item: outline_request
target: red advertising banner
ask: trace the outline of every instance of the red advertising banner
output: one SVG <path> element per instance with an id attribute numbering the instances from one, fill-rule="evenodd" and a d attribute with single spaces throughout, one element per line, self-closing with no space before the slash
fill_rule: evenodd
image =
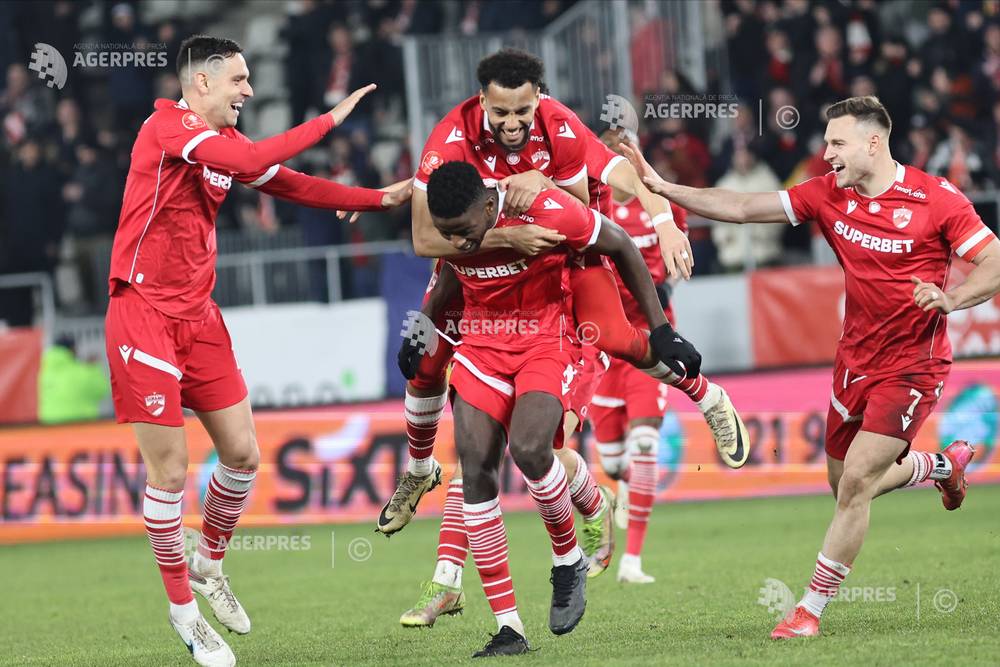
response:
<path id="1" fill-rule="evenodd" d="M 388 498 L 405 463 L 407 451 L 401 401 L 318 410 L 260 413 L 255 417 L 262 464 L 242 526 L 362 521 L 373 523 L 383 502 Z M 749 464 L 736 472 L 719 464 L 708 428 L 694 406 L 680 393 L 671 394 L 676 411 L 668 413 L 661 430 L 659 501 L 676 501 L 827 492 L 823 438 L 831 383 L 830 370 L 814 369 L 791 372 L 760 373 L 720 378 L 748 425 L 754 449 Z M 143 531 L 141 512 L 145 475 L 129 426 L 102 423 L 73 426 L 0 429 L 0 543 L 109 535 Z M 960 437 L 978 445 L 970 484 L 1000 483 L 1000 457 L 997 453 L 1000 393 L 1000 362 L 966 362 L 955 366 L 936 411 L 922 429 L 913 447 L 931 452 Z M 190 468 L 185 497 L 185 524 L 199 526 L 200 502 L 216 460 L 205 430 L 192 419 L 187 428 Z M 521 477 L 510 464 L 502 472 L 502 503 L 507 511 L 534 509 Z M 435 453 L 449 476 L 455 453 L 450 413 L 442 421 Z M 445 490 L 442 485 L 422 502 L 417 516 L 432 517 L 441 513 Z M 589 442 L 583 450 L 595 471 L 599 469 Z"/>
<path id="2" fill-rule="evenodd" d="M 839 266 L 810 267 L 758 270 L 750 275 L 750 304 L 753 365 L 760 368 L 833 362 L 836 346 L 842 331 L 844 292 L 844 275 Z"/>
<path id="3" fill-rule="evenodd" d="M 41 360 L 43 334 L 42 329 L 16 328 L 0 331 L 0 424 L 33 423 L 38 421 L 38 378 Z"/>
<path id="4" fill-rule="evenodd" d="M 755 272 L 750 275 L 750 304 L 753 363 L 756 368 L 831 363 L 842 331 L 845 293 L 843 273 L 839 266 L 770 269 Z M 1000 296 L 976 307 L 950 313 L 947 319 L 949 336 L 955 358 L 1000 355 Z M 946 284 L 950 287 L 962 283 L 973 266 L 954 257 Z"/>

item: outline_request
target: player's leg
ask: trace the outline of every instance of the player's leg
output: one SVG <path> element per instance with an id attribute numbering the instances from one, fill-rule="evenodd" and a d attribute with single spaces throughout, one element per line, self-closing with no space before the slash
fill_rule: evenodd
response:
<path id="1" fill-rule="evenodd" d="M 401 477 L 396 489 L 381 511 L 377 523 L 377 529 L 388 536 L 405 527 L 412 518 L 422 497 L 441 483 L 441 467 L 433 457 L 433 449 L 440 420 L 443 416 L 448 397 L 446 370 L 452 356 L 452 346 L 440 337 L 435 352 L 422 358 L 414 379 L 407 382 L 404 403 L 404 410 L 408 447 L 407 469 Z"/>
<path id="2" fill-rule="evenodd" d="M 741 468 L 748 460 L 750 443 L 746 428 L 728 396 L 723 389 L 700 374 L 695 377 L 679 377 L 654 355 L 648 343 L 648 332 L 633 326 L 626 318 L 613 274 L 604 266 L 590 261 L 584 269 L 574 265 L 570 272 L 571 286 L 574 296 L 574 315 L 583 336 L 590 334 L 594 345 L 609 354 L 625 361 L 659 381 L 676 387 L 688 395 L 704 415 L 714 437 L 720 457 L 728 467 Z M 588 329 L 587 323 L 594 325 Z"/>
<path id="3" fill-rule="evenodd" d="M 909 445 L 904 440 L 867 431 L 861 429 L 852 442 L 844 460 L 843 471 L 838 482 L 836 509 L 819 554 L 807 592 L 797 606 L 794 614 L 779 623 L 772 634 L 772 638 L 787 638 L 797 636 L 811 636 L 819 633 L 819 619 L 830 600 L 835 596 L 859 552 L 868 528 L 870 505 L 886 473 Z"/>
<path id="4" fill-rule="evenodd" d="M 502 425 L 486 413 L 469 404 L 458 393 L 454 402 L 455 439 L 463 469 L 463 513 L 471 552 L 482 582 L 485 594 L 497 621 L 498 631 L 482 651 L 476 653 L 475 657 L 524 653 L 529 650 L 522 621 L 519 616 L 508 561 L 508 542 L 499 502 L 499 469 L 504 448 L 504 433 Z"/>
<path id="5" fill-rule="evenodd" d="M 128 287 L 115 293 L 110 300 L 106 321 L 106 345 L 117 421 L 132 423 L 147 475 L 143 504 L 144 521 L 148 538 L 169 600 L 168 619 L 198 664 L 216 667 L 235 665 L 235 658 L 231 650 L 201 614 L 189 583 L 182 524 L 184 491 L 188 461 L 181 406 L 182 363 L 177 359 L 175 333 L 189 331 L 189 323 L 168 320 Z"/>
<path id="6" fill-rule="evenodd" d="M 564 407 L 555 395 L 540 391 L 528 391 L 517 398 L 511 419 L 509 446 L 515 463 L 521 471 L 550 536 L 553 562 L 552 575 L 553 592 L 549 623 L 550 630 L 556 634 L 564 634 L 573 630 L 583 616 L 586 603 L 585 586 L 589 563 L 577 543 L 572 505 L 565 468 L 553 455 L 552 442 L 560 428 Z"/>
<path id="7" fill-rule="evenodd" d="M 184 404 L 193 409 L 208 433 L 218 454 L 218 460 L 209 482 L 204 502 L 204 513 L 198 547 L 188 568 L 192 588 L 208 601 L 217 619 L 231 631 L 244 634 L 250 631 L 250 620 L 233 593 L 222 566 L 228 544 L 247 504 L 259 463 L 259 452 L 247 389 L 233 351 L 233 344 L 218 308 L 214 305 L 198 331 L 186 360 L 185 376 L 181 384 Z"/>
<path id="8" fill-rule="evenodd" d="M 437 549 L 437 561 L 432 579 L 423 585 L 422 592 L 415 605 L 400 616 L 400 623 L 405 627 L 432 627 L 439 616 L 461 613 L 464 608 L 465 598 L 462 588 L 462 577 L 469 546 L 463 511 L 463 484 L 461 464 L 455 466 L 445 499 Z"/>
<path id="9" fill-rule="evenodd" d="M 626 448 L 629 461 L 629 503 L 627 537 L 625 552 L 620 561 L 617 578 L 619 582 L 636 583 L 653 583 L 655 579 L 642 571 L 641 554 L 653 505 L 655 500 L 658 471 L 657 457 L 660 437 L 659 428 L 663 418 L 645 417 L 631 420 L 626 441 Z"/>

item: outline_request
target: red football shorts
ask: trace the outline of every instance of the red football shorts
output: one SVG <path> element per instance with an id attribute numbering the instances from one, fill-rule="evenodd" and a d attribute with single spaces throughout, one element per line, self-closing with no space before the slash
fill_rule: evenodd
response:
<path id="1" fill-rule="evenodd" d="M 668 386 L 658 381 L 631 365 L 618 359 L 613 359 L 610 367 L 597 388 L 590 405 L 590 416 L 596 440 L 603 443 L 623 441 L 631 421 L 641 419 L 662 419 L 667 409 Z"/>
<path id="2" fill-rule="evenodd" d="M 856 434 L 862 430 L 903 440 L 908 444 L 896 461 L 901 462 L 908 452 L 910 443 L 937 403 L 950 369 L 949 364 L 936 362 L 887 374 L 860 376 L 844 366 L 838 358 L 834 369 L 833 388 L 826 429 L 826 452 L 832 458 L 843 461 Z"/>
<path id="3" fill-rule="evenodd" d="M 579 368 L 570 397 L 568 410 L 575 413 L 579 422 L 576 430 L 582 430 L 583 422 L 588 418 L 591 401 L 602 379 L 610 366 L 611 358 L 592 345 L 582 345 L 581 350 L 581 358 L 577 368 Z"/>
<path id="4" fill-rule="evenodd" d="M 113 402 L 118 423 L 142 422 L 170 426 L 183 426 L 182 406 L 198 411 L 213 411 L 236 405 L 249 393 L 232 348 L 232 342 L 217 305 L 212 301 L 206 318 L 195 321 L 172 318 L 153 308 L 132 287 L 123 287 L 111 297 L 106 318 L 106 350 L 109 361 Z"/>
<path id="5" fill-rule="evenodd" d="M 560 401 L 563 413 L 568 409 L 570 397 L 578 370 L 579 349 L 567 343 L 562 346 L 537 346 L 518 353 L 483 347 L 463 345 L 455 350 L 450 382 L 453 389 L 464 401 L 484 412 L 508 430 L 515 402 L 522 395 L 535 391 L 550 394 Z M 560 420 L 554 443 L 555 448 L 562 447 L 562 420 Z"/>

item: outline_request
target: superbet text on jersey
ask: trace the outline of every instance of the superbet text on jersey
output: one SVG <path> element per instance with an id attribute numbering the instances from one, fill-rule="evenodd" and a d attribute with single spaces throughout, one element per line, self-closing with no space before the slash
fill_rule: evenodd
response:
<path id="1" fill-rule="evenodd" d="M 510 175 L 536 170 L 553 180 L 560 187 L 569 186 L 587 177 L 584 136 L 589 132 L 572 111 L 547 95 L 541 95 L 530 130 L 527 144 L 519 152 L 507 152 L 493 135 L 478 95 L 468 99 L 449 112 L 436 126 L 425 144 L 414 180 L 414 187 L 425 191 L 429 176 L 436 168 L 448 161 L 464 161 L 474 165 L 488 186 Z"/>
<path id="2" fill-rule="evenodd" d="M 948 363 L 952 360 L 944 315 L 936 311 L 924 312 L 914 304 L 912 276 L 944 286 L 952 252 L 969 262 L 996 237 L 978 216 L 969 200 L 947 181 L 911 167 L 898 164 L 895 180 L 886 191 L 874 197 L 865 197 L 851 188 L 837 188 L 834 173 L 811 179 L 779 194 L 791 224 L 815 220 L 838 258 L 846 275 L 846 302 L 843 333 L 837 359 L 855 374 L 882 374 L 931 360 Z"/>

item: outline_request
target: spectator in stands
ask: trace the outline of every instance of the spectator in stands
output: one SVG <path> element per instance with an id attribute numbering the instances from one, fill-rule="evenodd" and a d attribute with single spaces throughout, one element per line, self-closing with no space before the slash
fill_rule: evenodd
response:
<path id="1" fill-rule="evenodd" d="M 798 104 L 796 99 L 787 88 L 775 88 L 769 94 L 766 109 L 766 121 L 763 134 L 758 146 L 759 154 L 783 182 L 787 178 L 795 166 L 806 154 L 803 135 L 808 133 L 808 127 L 811 123 L 808 115 Z"/>
<path id="2" fill-rule="evenodd" d="M 717 249 L 719 262 L 725 271 L 736 271 L 752 267 L 759 268 L 777 264 L 781 256 L 782 225 L 736 225 L 716 224 L 711 228 L 712 239 Z M 781 189 L 781 183 L 768 166 L 757 159 L 751 151 L 745 148 L 739 148 L 734 152 L 731 169 L 716 183 L 716 187 L 742 192 L 776 191 Z"/>
<path id="3" fill-rule="evenodd" d="M 103 294 L 106 290 L 103 271 L 97 270 L 97 264 L 105 259 L 100 252 L 108 247 L 116 229 L 123 189 L 121 176 L 110 156 L 91 142 L 80 142 L 75 149 L 77 166 L 69 181 L 62 187 L 62 197 L 66 205 L 66 232 L 72 239 L 76 272 L 84 301 L 96 310 L 103 302 Z"/>
<path id="4" fill-rule="evenodd" d="M 77 102 L 71 98 L 62 98 L 56 106 L 56 126 L 50 134 L 54 139 L 54 144 L 56 148 L 56 163 L 61 175 L 66 179 L 72 174 L 76 166 L 76 147 L 82 142 L 91 140 L 91 131 L 82 117 Z"/>
<path id="5" fill-rule="evenodd" d="M 32 85 L 32 77 L 24 63 L 15 63 L 8 66 L 6 73 L 6 86 L 0 94 L 0 116 L 7 145 L 12 147 L 17 145 L 30 133 L 36 133 L 46 127 L 51 122 L 54 96 L 52 90 L 43 85 Z"/>
<path id="6" fill-rule="evenodd" d="M 116 128 L 127 134 L 134 133 L 145 118 L 149 116 L 153 98 L 153 78 L 158 72 L 157 68 L 132 66 L 133 67 L 110 67 L 107 72 L 108 90 L 107 100 L 113 104 Z M 126 3 L 114 4 L 111 10 L 111 26 L 108 33 L 108 40 L 117 45 L 115 50 L 129 49 L 133 43 L 138 51 L 148 51 L 149 40 L 143 27 L 138 24 L 133 7 Z"/>
<path id="7" fill-rule="evenodd" d="M 333 23 L 327 33 L 327 45 L 322 55 L 321 61 L 323 77 L 318 81 L 321 87 L 320 106 L 325 109 L 331 108 L 347 97 L 350 92 L 373 81 L 374 75 L 369 63 L 356 51 L 353 38 L 350 31 L 343 23 Z M 345 123 L 345 128 L 362 127 L 367 131 L 369 127 L 372 108 L 370 100 L 362 100 Z"/>
<path id="8" fill-rule="evenodd" d="M 27 138 L 18 148 L 16 161 L 3 176 L 5 182 L 17 186 L 8 188 L 5 199 L 0 234 L 6 254 L 5 271 L 9 273 L 44 272 L 51 276 L 57 258 L 63 230 L 62 217 L 58 187 L 50 166 L 43 163 L 41 143 L 33 138 Z M 10 326 L 29 326 L 33 319 L 33 310 L 30 290 L 10 290 L 4 317 Z"/>
<path id="9" fill-rule="evenodd" d="M 53 424 L 96 420 L 102 416 L 102 405 L 110 394 L 110 383 L 104 367 L 95 360 L 82 360 L 77 357 L 75 343 L 70 337 L 63 337 L 43 352 L 38 381 L 38 411 L 39 421 L 44 424 Z"/>
<path id="10" fill-rule="evenodd" d="M 934 152 L 927 163 L 927 171 L 932 174 L 945 177 L 966 194 L 985 189 L 989 175 L 987 160 L 983 158 L 989 152 L 983 152 L 973 141 L 968 132 L 958 124 L 952 124 L 946 140 L 939 142 Z"/>

